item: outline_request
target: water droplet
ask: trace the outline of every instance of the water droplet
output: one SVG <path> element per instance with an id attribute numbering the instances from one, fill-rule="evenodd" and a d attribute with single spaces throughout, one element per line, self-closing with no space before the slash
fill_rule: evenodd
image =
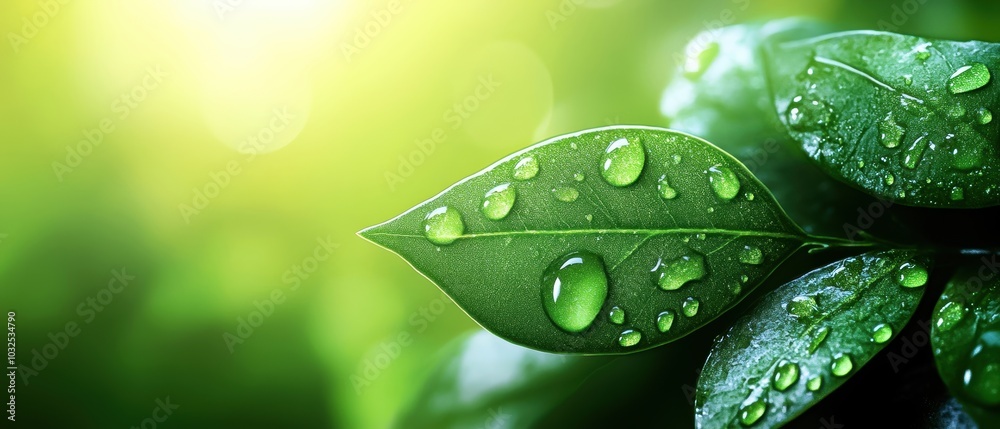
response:
<path id="1" fill-rule="evenodd" d="M 892 113 L 891 112 L 878 124 L 880 143 L 887 148 L 896 148 L 900 143 L 905 132 L 905 129 L 895 121 Z"/>
<path id="2" fill-rule="evenodd" d="M 755 198 L 755 194 L 751 192 L 747 192 L 746 194 L 745 192 L 745 198 L 749 201 L 753 201 Z"/>
<path id="3" fill-rule="evenodd" d="M 812 318 L 818 311 L 818 303 L 814 297 L 806 295 L 800 295 L 793 298 L 786 305 L 786 310 L 792 315 L 800 319 Z"/>
<path id="4" fill-rule="evenodd" d="M 981 148 L 967 143 L 967 145 L 956 147 L 952 150 L 952 166 L 959 170 L 969 170 L 980 166 L 983 157 Z"/>
<path id="5" fill-rule="evenodd" d="M 552 190 L 553 194 L 557 200 L 564 202 L 574 202 L 579 196 L 579 192 L 575 188 L 571 187 L 559 187 Z"/>
<path id="6" fill-rule="evenodd" d="M 675 154 L 671 156 L 671 158 L 674 164 L 677 165 L 681 163 L 682 159 L 681 155 Z"/>
<path id="7" fill-rule="evenodd" d="M 830 328 L 824 326 L 819 328 L 814 335 L 810 343 L 809 350 L 810 354 L 814 353 L 822 344 L 825 340 L 829 334 Z"/>
<path id="8" fill-rule="evenodd" d="M 814 392 L 820 389 L 822 386 L 823 381 L 822 376 L 816 375 L 808 380 L 806 386 L 808 390 Z"/>
<path id="9" fill-rule="evenodd" d="M 929 51 L 923 50 L 921 50 L 917 52 L 915 56 L 916 58 L 917 59 L 921 61 L 925 61 L 930 58 L 931 55 Z"/>
<path id="10" fill-rule="evenodd" d="M 704 241 L 707 237 L 707 235 L 703 233 L 699 233 L 694 237 L 697 238 L 699 240 Z"/>
<path id="11" fill-rule="evenodd" d="M 786 121 L 793 130 L 804 131 L 816 129 L 825 126 L 830 123 L 833 115 L 832 109 L 824 102 L 817 100 L 806 100 L 801 96 L 796 96 L 789 105 L 786 111 Z"/>
<path id="12" fill-rule="evenodd" d="M 683 70 L 684 75 L 689 79 L 694 80 L 701 76 L 712 63 L 719 54 L 720 48 L 718 42 L 712 41 L 696 52 L 689 52 L 686 58 Z"/>
<path id="13" fill-rule="evenodd" d="M 763 255 L 761 249 L 757 247 L 753 246 L 745 246 L 741 251 L 739 258 L 740 262 L 744 264 L 757 265 L 761 264 L 763 260 Z"/>
<path id="14" fill-rule="evenodd" d="M 593 215 L 589 214 L 587 214 L 583 217 L 589 222 L 592 222 L 593 218 Z"/>
<path id="15" fill-rule="evenodd" d="M 742 184 L 739 179 L 733 171 L 726 167 L 717 165 L 710 168 L 707 172 L 709 177 L 709 181 L 714 192 L 719 198 L 728 201 L 735 197 L 738 193 Z"/>
<path id="16" fill-rule="evenodd" d="M 895 177 L 893 174 L 889 173 L 884 177 L 884 181 L 886 185 L 893 185 L 895 182 Z"/>
<path id="17" fill-rule="evenodd" d="M 521 159 L 516 164 L 514 168 L 514 178 L 522 181 L 531 179 L 537 176 L 539 169 L 539 162 L 533 157 L 529 156 Z"/>
<path id="18" fill-rule="evenodd" d="M 972 63 L 972 64 L 961 67 L 948 79 L 947 86 L 949 91 L 953 94 L 958 94 L 976 90 L 986 85 L 989 81 L 991 77 L 989 69 L 983 63 Z"/>
<path id="19" fill-rule="evenodd" d="M 609 313 L 609 318 L 612 323 L 620 325 L 624 323 L 625 319 L 625 311 L 618 306 L 614 306 Z"/>
<path id="20" fill-rule="evenodd" d="M 581 182 L 585 180 L 585 175 L 581 173 L 575 173 L 573 177 L 575 181 L 580 182 Z"/>
<path id="21" fill-rule="evenodd" d="M 883 323 L 875 326 L 872 331 L 872 340 L 878 344 L 882 344 L 890 340 L 893 334 L 892 327 L 887 324 Z"/>
<path id="22" fill-rule="evenodd" d="M 903 166 L 909 169 L 915 169 L 922 159 L 929 142 L 926 133 L 916 139 L 913 143 L 904 153 Z"/>
<path id="23" fill-rule="evenodd" d="M 786 390 L 798 380 L 799 376 L 799 366 L 793 362 L 783 361 L 778 364 L 773 377 L 774 386 L 777 390 L 782 391 Z"/>
<path id="24" fill-rule="evenodd" d="M 900 265 L 898 269 L 898 275 L 897 280 L 900 285 L 910 288 L 920 287 L 927 283 L 928 277 L 928 272 L 924 267 L 917 263 L 907 262 Z"/>
<path id="25" fill-rule="evenodd" d="M 636 330 L 629 329 L 622 332 L 619 337 L 618 342 L 623 347 L 630 347 L 634 346 L 640 342 L 642 336 L 640 332 Z"/>
<path id="26" fill-rule="evenodd" d="M 964 189 L 960 187 L 955 187 L 951 189 L 950 197 L 952 201 L 960 201 L 964 199 Z"/>
<path id="27" fill-rule="evenodd" d="M 908 86 L 912 85 L 913 82 L 912 75 L 904 75 L 903 77 L 903 81 L 906 86 Z"/>
<path id="28" fill-rule="evenodd" d="M 749 279 L 750 278 L 746 275 L 744 274 L 740 276 L 740 281 L 743 283 L 747 283 Z"/>
<path id="29" fill-rule="evenodd" d="M 979 107 L 975 113 L 976 119 L 978 123 L 984 125 L 988 124 L 992 121 L 993 117 L 992 112 L 988 108 L 984 107 Z"/>
<path id="30" fill-rule="evenodd" d="M 578 148 L 578 147 L 577 143 L 571 141 L 570 146 L 572 150 L 577 150 Z"/>
<path id="31" fill-rule="evenodd" d="M 750 426 L 756 423 L 764 414 L 766 410 L 766 405 L 763 399 L 757 399 L 751 402 L 744 402 L 739 411 L 739 415 L 740 423 L 745 426 Z"/>
<path id="32" fill-rule="evenodd" d="M 464 233 L 464 225 L 461 214 L 455 209 L 445 206 L 436 209 L 430 212 L 425 218 L 423 223 L 424 227 L 424 236 L 432 243 L 438 245 L 445 245 L 453 243 L 456 240 Z"/>
<path id="33" fill-rule="evenodd" d="M 697 253 L 690 255 L 686 255 L 679 258 L 668 261 L 658 260 L 652 271 L 654 274 L 654 279 L 661 289 L 668 291 L 677 290 L 689 282 L 702 279 L 706 274 L 704 257 Z"/>
<path id="34" fill-rule="evenodd" d="M 613 186 L 622 187 L 630 185 L 638 179 L 644 167 L 645 161 L 645 155 L 644 148 L 640 140 L 636 138 L 631 141 L 625 138 L 620 138 L 611 143 L 606 150 L 601 165 L 601 172 L 604 179 Z"/>
<path id="35" fill-rule="evenodd" d="M 685 316 L 689 317 L 693 317 L 697 315 L 699 309 L 700 303 L 698 299 L 692 297 L 688 297 L 682 304 L 682 311 Z"/>
<path id="36" fill-rule="evenodd" d="M 831 364 L 831 370 L 834 375 L 839 376 L 844 376 L 851 372 L 853 368 L 853 362 L 849 354 L 839 353 L 835 355 Z"/>
<path id="37" fill-rule="evenodd" d="M 658 190 L 661 197 L 668 200 L 673 199 L 677 197 L 677 191 L 669 185 L 668 179 L 666 175 L 660 177 L 658 184 Z"/>
<path id="38" fill-rule="evenodd" d="M 600 312 L 608 293 L 608 283 L 603 261 L 598 255 L 585 251 L 568 253 L 553 261 L 546 270 L 542 278 L 542 295 L 543 305 L 548 316 L 559 328 L 569 332 L 580 332 L 590 326 Z"/>
<path id="39" fill-rule="evenodd" d="M 675 317 L 675 313 L 669 310 L 660 313 L 657 317 L 656 321 L 658 330 L 662 333 L 668 332 L 671 328 L 673 324 Z"/>
<path id="40" fill-rule="evenodd" d="M 507 183 L 498 186 L 487 192 L 485 196 L 482 208 L 482 212 L 488 219 L 495 220 L 503 219 L 507 216 L 516 200 L 516 190 Z"/>
<path id="41" fill-rule="evenodd" d="M 935 323 L 936 327 L 944 331 L 950 330 L 963 320 L 967 312 L 965 305 L 957 301 L 949 301 L 938 311 Z"/>
<path id="42" fill-rule="evenodd" d="M 987 406 L 995 406 L 1000 405 L 1000 331 L 993 331 L 984 332 L 979 338 L 970 355 L 969 363 L 965 372 L 963 381 L 965 390 L 975 399 Z"/>
<path id="43" fill-rule="evenodd" d="M 966 109 L 960 105 L 956 105 L 949 108 L 947 113 L 949 117 L 954 118 L 960 118 L 966 115 Z"/>
<path id="44" fill-rule="evenodd" d="M 735 295 L 739 295 L 742 291 L 742 286 L 738 283 L 737 282 L 733 282 L 730 286 L 730 291 Z"/>
<path id="45" fill-rule="evenodd" d="M 866 163 L 862 160 L 859 160 L 857 163 L 859 169 L 864 168 L 865 164 Z"/>

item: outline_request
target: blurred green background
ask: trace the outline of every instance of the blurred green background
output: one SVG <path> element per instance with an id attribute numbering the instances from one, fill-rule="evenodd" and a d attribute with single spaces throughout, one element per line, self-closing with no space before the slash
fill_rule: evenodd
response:
<path id="1" fill-rule="evenodd" d="M 354 236 L 359 229 L 386 220 L 517 149 L 561 133 L 610 124 L 665 124 L 657 105 L 688 38 L 726 23 L 801 15 L 823 18 L 842 28 L 878 28 L 882 21 L 901 32 L 955 39 L 1000 40 L 998 3 L 936 0 L 864 1 L 705 0 L 701 1 L 549 0 L 531 2 L 453 1 L 186 0 L 169 2 L 10 0 L 0 7 L 0 139 L 0 311 L 16 311 L 19 374 L 17 420 L 26 427 L 137 427 L 167 401 L 176 406 L 159 427 L 386 427 L 419 389 L 443 345 L 477 325 L 401 259 Z M 894 13 L 912 2 L 915 12 Z"/>

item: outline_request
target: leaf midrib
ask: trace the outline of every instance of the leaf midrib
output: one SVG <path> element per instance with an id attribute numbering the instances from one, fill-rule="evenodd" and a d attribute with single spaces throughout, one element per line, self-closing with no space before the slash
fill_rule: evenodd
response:
<path id="1" fill-rule="evenodd" d="M 614 234 L 644 236 L 652 237 L 661 235 L 684 234 L 698 234 L 730 236 L 760 237 L 782 239 L 792 239 L 805 242 L 806 237 L 800 234 L 765 231 L 732 230 L 726 229 L 677 228 L 675 229 L 583 229 L 561 230 L 527 230 L 490 232 L 466 234 L 456 237 L 458 239 L 501 237 L 526 235 L 530 236 L 537 235 L 541 236 L 548 235 L 589 235 L 593 234 L 606 235 Z M 423 234 L 407 234 L 383 232 L 372 232 L 371 236 L 385 236 L 427 239 Z"/>

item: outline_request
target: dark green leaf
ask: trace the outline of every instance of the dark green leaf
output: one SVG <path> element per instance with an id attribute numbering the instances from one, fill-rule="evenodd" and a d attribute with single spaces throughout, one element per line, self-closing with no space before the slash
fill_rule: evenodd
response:
<path id="1" fill-rule="evenodd" d="M 981 264 L 964 266 L 953 276 L 935 307 L 931 335 L 936 364 L 941 377 L 969 414 L 985 427 L 1000 427 L 1000 279 L 997 275 L 998 263 L 996 256 L 988 256 L 981 259 Z"/>
<path id="2" fill-rule="evenodd" d="M 444 360 L 439 363 L 414 401 L 396 423 L 401 428 L 502 428 L 527 427 L 548 413 L 571 394 L 592 373 L 613 358 L 558 355 L 535 351 L 512 344 L 487 332 L 480 331 L 447 349 Z"/>
<path id="3" fill-rule="evenodd" d="M 998 111 L 999 87 L 990 76 L 1000 65 L 1000 45 L 977 42 L 951 42 L 880 32 L 851 32 L 827 35 L 808 40 L 776 44 L 768 52 L 768 71 L 777 113 L 793 137 L 799 141 L 809 156 L 832 175 L 876 196 L 906 205 L 933 207 L 982 207 L 1000 204 L 1000 161 L 996 145 L 999 121 L 992 121 L 992 112 Z"/>
<path id="4" fill-rule="evenodd" d="M 786 423 L 838 387 L 883 348 L 908 321 L 919 303 L 927 278 L 926 261 L 914 258 L 913 251 L 885 251 L 869 253 L 839 261 L 816 270 L 781 287 L 768 295 L 716 342 L 698 382 L 696 422 L 700 428 L 739 427 L 752 424 L 761 427 L 775 427 Z"/>
<path id="5" fill-rule="evenodd" d="M 805 241 L 804 233 L 787 218 L 768 191 L 738 161 L 707 142 L 682 133 L 647 127 L 609 127 L 558 137 L 509 156 L 394 219 L 361 232 L 364 237 L 401 255 L 441 288 L 486 329 L 513 342 L 546 351 L 578 353 L 624 353 L 656 346 L 686 335 L 735 305 Z M 501 199 L 495 196 L 512 190 L 515 196 L 509 214 L 496 221 L 484 215 L 484 197 L 493 190 L 490 205 Z M 556 273 L 565 261 L 568 268 L 559 272 L 562 298 L 556 305 L 542 305 L 552 302 Z M 606 149 L 627 141 L 631 150 L 613 151 L 608 165 Z M 624 311 L 624 322 L 615 324 L 610 316 L 615 307 Z"/>

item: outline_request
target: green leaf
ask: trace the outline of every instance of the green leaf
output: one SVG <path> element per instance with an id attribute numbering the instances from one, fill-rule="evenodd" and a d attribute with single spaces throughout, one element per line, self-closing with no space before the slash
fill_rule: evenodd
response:
<path id="1" fill-rule="evenodd" d="M 646 349 L 683 337 L 735 305 L 761 282 L 774 268 L 807 241 L 803 232 L 789 220 L 767 190 L 735 159 L 703 140 L 673 131 L 647 127 L 607 127 L 554 138 L 507 157 L 392 220 L 360 232 L 362 236 L 400 255 L 438 286 L 483 327 L 512 342 L 545 351 L 576 353 L 623 353 Z M 506 215 L 495 221 L 485 214 L 495 202 L 513 201 Z M 624 312 L 622 324 L 612 321 L 611 313 Z M 495 196 L 513 191 L 513 199 Z"/>
<path id="2" fill-rule="evenodd" d="M 984 427 L 1000 427 L 1000 280 L 997 276 L 998 264 L 997 257 L 993 255 L 981 258 L 980 264 L 962 266 L 951 279 L 935 307 L 931 335 L 938 372 L 951 392 L 959 399 L 966 411 Z"/>
<path id="3" fill-rule="evenodd" d="M 798 141 L 810 157 L 832 175 L 871 194 L 906 205 L 932 207 L 982 207 L 1000 204 L 1000 160 L 996 146 L 999 121 L 992 121 L 992 112 L 997 111 L 1000 93 L 990 71 L 1000 66 L 1000 45 L 977 42 L 952 42 L 888 33 L 866 31 L 833 34 L 803 41 L 781 43 L 768 50 L 768 69 L 776 110 L 792 137 Z"/>
<path id="4" fill-rule="evenodd" d="M 415 399 L 397 421 L 396 426 L 406 428 L 474 428 L 527 427 L 546 415 L 581 385 L 590 374 L 610 362 L 613 358 L 558 355 L 540 352 L 517 346 L 486 332 L 480 331 L 449 347 Z"/>
<path id="5" fill-rule="evenodd" d="M 919 303 L 927 278 L 926 261 L 914 257 L 916 252 L 895 250 L 869 253 L 839 261 L 818 269 L 786 284 L 769 294 L 717 341 L 699 378 L 696 400 L 696 421 L 699 428 L 713 428 L 750 426 L 776 427 L 786 423 L 841 385 L 890 341 L 907 323 Z"/>

